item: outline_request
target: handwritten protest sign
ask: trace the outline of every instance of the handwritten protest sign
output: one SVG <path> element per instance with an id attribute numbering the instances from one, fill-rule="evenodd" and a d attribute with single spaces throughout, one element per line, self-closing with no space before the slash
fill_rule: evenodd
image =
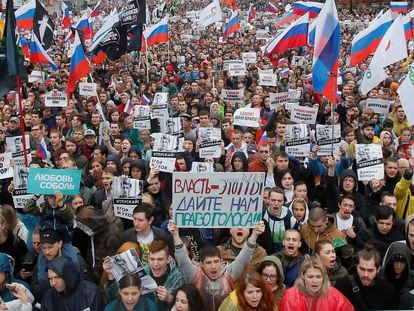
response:
<path id="1" fill-rule="evenodd" d="M 224 60 L 223 63 L 223 71 L 229 71 L 230 67 L 230 64 L 239 64 L 243 63 L 243 61 L 239 59 L 235 60 L 231 59 L 233 60 Z M 238 66 L 242 66 L 240 65 L 235 65 Z"/>
<path id="2" fill-rule="evenodd" d="M 234 125 L 237 125 L 249 127 L 259 127 L 260 117 L 260 109 L 254 108 L 240 108 L 235 111 L 234 116 Z"/>
<path id="3" fill-rule="evenodd" d="M 341 132 L 341 128 L 340 124 L 330 125 L 326 125 L 316 124 L 316 132 L 315 136 L 317 144 L 320 148 L 318 152 L 318 156 L 329 155 L 339 155 L 340 153 Z"/>
<path id="4" fill-rule="evenodd" d="M 97 84 L 95 83 L 84 82 L 80 82 L 79 85 L 79 94 L 87 97 L 96 96 L 97 96 Z"/>
<path id="5" fill-rule="evenodd" d="M 288 136 L 288 140 L 286 142 L 285 148 L 286 152 L 290 155 L 297 156 L 307 156 L 310 152 L 310 138 L 308 126 L 305 124 L 290 124 L 286 126 L 286 132 Z"/>
<path id="6" fill-rule="evenodd" d="M 228 71 L 230 76 L 242 76 L 246 75 L 246 67 L 244 62 L 242 61 L 235 63 L 230 63 L 229 65 L 229 69 Z"/>
<path id="7" fill-rule="evenodd" d="M 378 98 L 367 98 L 366 103 L 366 108 L 370 108 L 374 110 L 375 113 L 384 114 L 389 113 L 389 108 L 391 104 L 391 101 Z"/>
<path id="8" fill-rule="evenodd" d="M 277 75 L 272 73 L 260 73 L 259 76 L 259 85 L 266 86 L 276 86 L 277 84 Z"/>
<path id="9" fill-rule="evenodd" d="M 174 171 L 176 160 L 175 158 L 167 157 L 158 157 L 152 156 L 150 162 L 150 168 L 157 168 L 161 171 L 163 172 L 167 172 L 171 173 Z"/>
<path id="10" fill-rule="evenodd" d="M 292 107 L 291 111 L 291 115 L 290 120 L 299 123 L 311 124 L 315 124 L 318 112 L 318 108 L 309 107 L 296 105 L 297 106 Z"/>
<path id="11" fill-rule="evenodd" d="M 372 144 L 356 144 L 355 152 L 355 156 L 357 165 L 357 173 L 359 181 L 370 181 L 373 179 L 384 179 L 384 161 L 381 146 L 380 144 L 370 143 Z"/>
<path id="12" fill-rule="evenodd" d="M 133 210 L 136 206 L 140 204 L 142 199 L 142 180 L 138 180 L 130 178 L 114 177 L 112 182 L 113 190 L 114 214 L 119 217 L 127 219 L 133 219 Z"/>
<path id="13" fill-rule="evenodd" d="M 0 153 L 0 179 L 4 179 L 13 177 L 13 167 L 10 166 L 10 162 L 12 158 L 12 153 L 10 152 Z"/>
<path id="14" fill-rule="evenodd" d="M 13 200 L 14 205 L 16 209 L 23 209 L 28 200 L 32 197 L 32 195 L 27 193 L 27 184 L 28 172 L 28 168 L 27 168 L 23 166 L 14 166 L 13 173 L 13 177 L 14 189 L 12 194 Z"/>
<path id="15" fill-rule="evenodd" d="M 243 102 L 244 96 L 244 89 L 230 90 L 232 89 L 222 89 L 221 96 L 224 102 L 235 103 L 239 103 Z"/>
<path id="16" fill-rule="evenodd" d="M 173 218 L 179 227 L 211 228 L 244 227 L 253 228 L 262 218 L 262 195 L 264 187 L 265 177 L 264 173 L 233 173 L 230 175 L 227 173 L 205 173 L 201 177 L 199 173 L 175 172 L 173 175 Z"/>
<path id="17" fill-rule="evenodd" d="M 245 64 L 256 63 L 257 59 L 257 55 L 256 52 L 244 52 L 246 53 L 241 53 L 242 57 L 242 59 Z"/>
<path id="18" fill-rule="evenodd" d="M 66 107 L 68 102 L 67 95 L 65 92 L 60 91 L 56 90 L 49 91 L 51 92 L 46 93 L 45 102 L 45 106 L 48 107 Z"/>
<path id="19" fill-rule="evenodd" d="M 38 194 L 53 194 L 58 191 L 65 195 L 72 195 L 79 194 L 80 183 L 81 179 L 81 170 L 67 169 L 63 170 L 59 169 L 31 168 L 29 172 L 28 179 L 28 192 Z"/>

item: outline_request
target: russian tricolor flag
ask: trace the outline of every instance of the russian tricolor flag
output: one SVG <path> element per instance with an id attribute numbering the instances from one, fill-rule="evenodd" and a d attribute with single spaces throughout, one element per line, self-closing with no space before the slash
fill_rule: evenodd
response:
<path id="1" fill-rule="evenodd" d="M 292 22 L 298 18 L 298 16 L 292 13 L 294 12 L 290 11 L 289 11 L 276 22 L 275 27 L 279 28 L 280 27 L 285 24 L 288 24 Z"/>
<path id="2" fill-rule="evenodd" d="M 240 25 L 238 17 L 238 11 L 236 10 L 237 11 L 233 11 L 228 23 L 227 23 L 225 31 L 223 37 L 223 41 L 227 41 L 227 40 L 232 34 L 236 32 L 240 29 Z"/>
<path id="3" fill-rule="evenodd" d="M 407 15 L 406 15 L 404 16 L 403 17 L 403 22 L 405 34 L 405 37 L 407 41 L 412 38 L 414 37 L 413 27 L 411 17 Z"/>
<path id="4" fill-rule="evenodd" d="M 392 24 L 393 20 L 391 10 L 388 10 L 379 18 L 369 24 L 368 28 L 367 28 L 356 35 L 352 41 L 350 57 L 350 65 L 355 66 L 359 63 L 363 61 L 371 54 L 375 52 L 381 40 L 385 34 Z"/>
<path id="5" fill-rule="evenodd" d="M 316 19 L 309 25 L 308 34 L 308 44 L 310 47 L 314 47 L 315 39 L 315 35 Z"/>
<path id="6" fill-rule="evenodd" d="M 70 67 L 70 73 L 69 75 L 67 93 L 70 95 L 75 89 L 75 83 L 79 81 L 82 78 L 90 73 L 90 68 L 80 39 L 79 35 L 77 31 L 75 31 L 74 50 L 71 60 Z"/>
<path id="7" fill-rule="evenodd" d="M 133 114 L 134 106 L 135 105 L 133 105 L 131 100 L 128 100 L 127 104 L 125 105 L 124 112 L 125 113 L 128 115 L 132 115 Z"/>
<path id="8" fill-rule="evenodd" d="M 34 19 L 35 10 L 36 6 L 36 0 L 31 0 L 25 4 L 15 11 L 16 20 L 16 24 L 17 28 L 22 29 L 33 29 Z"/>
<path id="9" fill-rule="evenodd" d="M 48 160 L 49 158 L 50 153 L 47 151 L 47 147 L 45 143 L 44 138 L 42 138 L 42 139 L 37 150 L 37 153 L 42 160 Z"/>
<path id="10" fill-rule="evenodd" d="M 141 101 L 142 105 L 151 105 L 151 101 L 144 93 L 141 97 Z"/>
<path id="11" fill-rule="evenodd" d="M 278 13 L 279 11 L 279 9 L 276 4 L 272 3 L 274 2 L 269 2 L 267 8 L 268 11 L 274 13 Z"/>
<path id="12" fill-rule="evenodd" d="M 169 33 L 168 22 L 166 18 L 163 19 L 163 20 L 151 27 L 148 27 L 143 33 L 143 35 L 146 41 L 146 46 L 149 47 L 153 45 L 165 42 L 168 42 L 169 36 L 168 31 Z"/>
<path id="13" fill-rule="evenodd" d="M 327 0 L 320 13 L 316 22 L 315 35 L 315 42 L 313 58 L 313 63 L 312 78 L 315 91 L 324 95 L 332 103 L 336 103 L 338 64 L 340 45 L 340 26 L 337 12 L 334 0 Z"/>
<path id="14" fill-rule="evenodd" d="M 305 46 L 307 45 L 307 41 L 309 21 L 309 14 L 307 13 L 301 17 L 295 22 L 287 28 L 279 35 L 275 38 L 266 46 L 265 51 L 265 55 L 269 56 L 273 55 L 277 53 L 284 53 L 287 49 L 296 47 Z"/>
<path id="15" fill-rule="evenodd" d="M 89 20 L 90 14 L 90 9 L 88 10 L 86 10 L 76 25 L 75 28 L 83 32 L 84 36 L 84 39 L 88 38 L 92 38 L 93 36 L 92 30 L 92 26 Z"/>
<path id="16" fill-rule="evenodd" d="M 69 28 L 71 26 L 70 15 L 69 7 L 63 1 L 61 2 L 62 6 L 62 24 L 64 28 Z"/>
<path id="17" fill-rule="evenodd" d="M 101 4 L 102 0 L 99 0 L 98 2 L 92 11 L 90 15 L 91 19 L 92 18 L 99 16 L 101 8 Z"/>
<path id="18" fill-rule="evenodd" d="M 256 15 L 256 9 L 254 5 L 252 4 L 250 4 L 248 14 L 248 23 L 251 23 L 252 20 L 255 19 Z"/>
<path id="19" fill-rule="evenodd" d="M 39 41 L 36 35 L 33 32 L 32 36 L 32 40 L 30 43 L 30 62 L 33 63 L 49 64 L 54 71 L 57 71 L 58 69 L 57 65 L 54 62 L 44 49 L 40 42 Z"/>
<path id="20" fill-rule="evenodd" d="M 400 13 L 406 13 L 408 11 L 409 5 L 407 1 L 400 1 L 398 2 L 390 2 L 391 11 L 393 12 Z"/>
<path id="21" fill-rule="evenodd" d="M 268 140 L 267 131 L 264 131 L 261 137 L 258 145 L 260 146 L 267 145 L 269 141 Z"/>
<path id="22" fill-rule="evenodd" d="M 316 18 L 321 10 L 323 6 L 323 3 L 315 2 L 310 2 L 298 1 L 293 4 L 293 13 L 301 16 L 308 12 L 309 12 L 309 17 L 312 18 Z"/>

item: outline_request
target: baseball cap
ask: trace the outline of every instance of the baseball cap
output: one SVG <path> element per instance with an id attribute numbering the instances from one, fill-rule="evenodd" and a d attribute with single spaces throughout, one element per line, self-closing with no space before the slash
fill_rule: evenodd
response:
<path id="1" fill-rule="evenodd" d="M 88 129 L 84 132 L 84 136 L 96 136 L 95 131 L 92 129 Z"/>
<path id="2" fill-rule="evenodd" d="M 13 122 L 20 123 L 20 121 L 18 117 L 16 116 L 10 118 L 10 122 Z"/>
<path id="3" fill-rule="evenodd" d="M 41 230 L 40 237 L 40 243 L 44 243 L 53 244 L 59 241 L 62 241 L 62 238 L 58 232 L 54 230 L 49 228 L 44 228 L 46 229 Z"/>
<path id="4" fill-rule="evenodd" d="M 255 144 L 251 144 L 247 146 L 247 152 L 250 153 L 257 153 L 257 148 Z"/>
<path id="5" fill-rule="evenodd" d="M 180 113 L 180 117 L 189 119 L 190 121 L 192 118 L 189 114 L 185 113 L 182 113 L 181 115 Z"/>

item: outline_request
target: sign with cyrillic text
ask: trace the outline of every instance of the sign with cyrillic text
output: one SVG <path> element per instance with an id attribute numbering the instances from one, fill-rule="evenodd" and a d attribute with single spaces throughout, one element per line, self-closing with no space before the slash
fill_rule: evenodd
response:
<path id="1" fill-rule="evenodd" d="M 370 108 L 374 110 L 375 113 L 384 114 L 390 113 L 389 112 L 389 108 L 391 104 L 391 101 L 378 98 L 367 98 L 366 103 L 366 108 Z"/>
<path id="2" fill-rule="evenodd" d="M 262 195 L 265 181 L 265 177 L 264 173 L 206 173 L 201 176 L 200 173 L 178 172 L 173 172 L 173 218 L 176 224 L 181 228 L 187 227 L 206 228 L 221 228 L 242 227 L 253 228 L 262 218 Z"/>
<path id="3" fill-rule="evenodd" d="M 249 127 L 259 127 L 260 119 L 260 109 L 256 108 L 240 108 L 235 111 L 234 116 L 234 125 L 237 125 Z"/>
<path id="4" fill-rule="evenodd" d="M 48 107 L 66 107 L 68 102 L 67 95 L 65 92 L 60 91 L 56 90 L 49 91 L 51 92 L 46 93 L 45 102 L 45 106 Z"/>
<path id="5" fill-rule="evenodd" d="M 296 105 L 296 106 L 292 107 L 290 120 L 299 123 L 311 124 L 315 124 L 318 112 L 318 108 L 309 107 Z"/>
<path id="6" fill-rule="evenodd" d="M 357 173 L 359 181 L 371 181 L 373 178 L 378 180 L 384 178 L 384 160 L 382 150 L 380 144 L 370 143 L 372 144 L 355 144 L 355 156 L 357 167 Z"/>
<path id="7" fill-rule="evenodd" d="M 65 195 L 72 195 L 79 194 L 80 183 L 81 179 L 81 170 L 67 169 L 55 169 L 35 168 L 31 168 L 28 175 L 28 193 L 40 194 L 53 195 L 58 191 Z"/>
<path id="8" fill-rule="evenodd" d="M 79 94 L 85 96 L 89 97 L 93 96 L 97 96 L 97 85 L 96 83 L 92 83 L 83 82 L 79 83 Z"/>
<path id="9" fill-rule="evenodd" d="M 221 96 L 224 102 L 228 102 L 232 103 L 232 102 L 236 103 L 240 103 L 243 102 L 244 96 L 244 89 L 230 90 L 232 89 L 222 89 Z"/>

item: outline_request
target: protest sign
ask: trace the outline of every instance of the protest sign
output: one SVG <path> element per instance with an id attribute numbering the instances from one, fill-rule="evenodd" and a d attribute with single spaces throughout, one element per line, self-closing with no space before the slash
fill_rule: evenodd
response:
<path id="1" fill-rule="evenodd" d="M 150 112 L 150 106 L 139 105 L 135 105 L 134 107 L 133 118 L 133 128 L 142 130 L 145 129 L 150 129 L 151 127 Z"/>
<path id="2" fill-rule="evenodd" d="M 69 169 L 57 169 L 35 168 L 31 168 L 29 172 L 28 179 L 28 193 L 41 194 L 52 195 L 59 191 L 64 195 L 72 195 L 79 194 L 80 183 L 81 179 L 81 170 Z"/>
<path id="3" fill-rule="evenodd" d="M 259 85 L 266 86 L 276 86 L 277 84 L 277 75 L 273 73 L 260 73 L 259 76 Z"/>
<path id="4" fill-rule="evenodd" d="M 291 101 L 299 101 L 300 97 L 301 99 L 302 93 L 301 89 L 290 89 L 288 90 L 289 96 Z"/>
<path id="5" fill-rule="evenodd" d="M 79 85 L 79 94 L 87 97 L 96 96 L 97 96 L 97 85 L 96 83 L 80 82 Z"/>
<path id="6" fill-rule="evenodd" d="M 154 143 L 153 151 L 170 152 L 176 151 L 178 148 L 178 140 L 176 136 L 167 134 L 161 134 L 156 136 Z"/>
<path id="7" fill-rule="evenodd" d="M 258 29 L 256 32 L 256 39 L 261 40 L 265 40 L 269 39 L 269 35 L 267 30 L 265 29 Z"/>
<path id="8" fill-rule="evenodd" d="M 151 114 L 151 118 L 154 119 L 156 118 L 163 119 L 168 117 L 168 93 L 161 92 L 157 92 L 154 97 Z"/>
<path id="9" fill-rule="evenodd" d="M 14 189 L 12 193 L 13 201 L 14 205 L 16 209 L 23 209 L 28 200 L 32 197 L 32 195 L 27 193 L 28 168 L 27 168 L 23 166 L 14 166 L 13 173 L 13 179 Z"/>
<path id="10" fill-rule="evenodd" d="M 366 103 L 366 108 L 370 108 L 374 110 L 375 113 L 384 114 L 388 114 L 389 112 L 389 108 L 391 104 L 391 101 L 378 98 L 367 98 Z"/>
<path id="11" fill-rule="evenodd" d="M 288 136 L 288 139 L 285 144 L 285 150 L 289 155 L 296 156 L 307 156 L 310 152 L 310 138 L 308 126 L 305 124 L 287 124 L 286 127 L 286 132 Z"/>
<path id="12" fill-rule="evenodd" d="M 194 162 L 196 161 L 192 162 L 191 172 L 194 173 L 213 173 L 214 171 L 213 163 L 211 162 Z"/>
<path id="13" fill-rule="evenodd" d="M 137 273 L 141 280 L 141 294 L 144 295 L 148 293 L 153 292 L 157 287 L 156 282 L 145 272 L 144 265 L 140 259 L 135 249 L 131 248 L 131 249 L 116 255 L 110 257 L 112 270 L 111 271 L 118 282 L 124 275 Z"/>
<path id="14" fill-rule="evenodd" d="M 65 92 L 60 91 L 56 90 L 49 91 L 51 92 L 46 93 L 45 102 L 45 106 L 48 107 L 66 107 L 68 102 L 67 95 Z"/>
<path id="15" fill-rule="evenodd" d="M 232 89 L 222 89 L 221 96 L 224 102 L 235 103 L 239 103 L 243 102 L 244 96 L 244 89 L 230 90 Z"/>
<path id="16" fill-rule="evenodd" d="M 41 71 L 35 70 L 33 70 L 30 74 L 28 78 L 28 82 L 31 83 L 38 82 L 42 83 L 44 82 L 44 78 L 45 74 Z"/>
<path id="17" fill-rule="evenodd" d="M 230 67 L 230 64 L 239 64 L 243 63 L 243 61 L 239 59 L 233 59 L 231 60 L 224 60 L 223 63 L 223 71 L 229 71 Z M 238 66 L 240 65 L 235 65 Z"/>
<path id="18" fill-rule="evenodd" d="M 316 124 L 316 132 L 315 134 L 316 142 L 320 148 L 318 152 L 318 156 L 331 155 L 340 155 L 341 130 L 340 124 L 330 125 L 326 125 Z"/>
<path id="19" fill-rule="evenodd" d="M 242 61 L 240 61 L 236 63 L 229 63 L 229 71 L 228 69 L 229 76 L 245 76 L 247 72 L 246 71 L 246 67 L 244 62 Z"/>
<path id="20" fill-rule="evenodd" d="M 256 128 L 260 126 L 260 109 L 256 108 L 240 108 L 235 111 L 234 116 L 234 125 L 237 125 L 249 127 L 256 127 Z"/>
<path id="21" fill-rule="evenodd" d="M 0 179 L 4 179 L 13 177 L 13 167 L 11 167 L 10 162 L 12 158 L 12 153 L 10 152 L 0 153 Z"/>
<path id="22" fill-rule="evenodd" d="M 150 168 L 158 168 L 160 171 L 165 172 L 171 173 L 173 172 L 175 167 L 176 159 L 171 157 L 160 157 L 152 156 L 150 160 L 150 165 L 149 163 Z"/>
<path id="23" fill-rule="evenodd" d="M 301 67 L 305 65 L 305 57 L 303 56 L 294 55 L 292 58 L 292 62 L 291 62 L 293 65 Z"/>
<path id="24" fill-rule="evenodd" d="M 220 158 L 221 154 L 221 129 L 212 127 L 199 127 L 199 140 L 200 138 L 199 154 L 200 158 L 212 157 L 213 158 Z"/>
<path id="25" fill-rule="evenodd" d="M 15 166 L 25 166 L 24 155 L 24 147 L 23 143 L 22 136 L 14 136 L 12 137 L 6 137 L 6 143 L 8 148 L 12 153 L 12 157 L 14 161 Z M 31 161 L 30 146 L 30 140 L 29 135 L 25 135 L 26 153 L 27 153 L 28 161 L 29 162 Z"/>
<path id="26" fill-rule="evenodd" d="M 241 53 L 243 62 L 246 64 L 250 64 L 251 63 L 255 64 L 257 60 L 257 57 L 256 52 L 244 52 L 246 53 Z"/>
<path id="27" fill-rule="evenodd" d="M 289 92 L 273 93 L 272 94 L 270 91 L 269 96 L 271 103 L 271 107 L 270 105 L 271 110 L 276 109 L 281 106 L 282 106 L 290 100 L 290 96 Z"/>
<path id="28" fill-rule="evenodd" d="M 300 123 L 311 124 L 315 124 L 318 112 L 318 108 L 303 106 L 295 105 L 297 106 L 292 107 L 290 120 L 294 122 Z"/>
<path id="29" fill-rule="evenodd" d="M 172 118 L 165 118 L 163 121 L 165 122 L 161 122 L 161 132 L 172 135 L 178 135 L 183 132 L 182 126 L 182 122 L 180 117 L 176 117 Z"/>
<path id="30" fill-rule="evenodd" d="M 133 210 L 136 206 L 140 204 L 142 200 L 142 188 L 143 190 L 142 180 L 138 180 L 126 177 L 114 177 L 112 182 L 113 192 L 114 214 L 119 217 L 127 219 L 133 219 Z"/>
<path id="31" fill-rule="evenodd" d="M 175 222 L 180 228 L 189 227 L 199 228 L 254 227 L 262 218 L 262 196 L 265 180 L 265 173 L 244 173 L 234 172 L 230 175 L 227 173 L 205 173 L 201 177 L 199 173 L 179 172 L 173 172 L 173 218 Z"/>
<path id="32" fill-rule="evenodd" d="M 384 162 L 381 146 L 380 144 L 370 143 L 372 144 L 355 144 L 355 156 L 357 167 L 357 173 L 359 181 L 370 181 L 373 179 L 384 179 L 384 167 L 383 160 Z"/>

